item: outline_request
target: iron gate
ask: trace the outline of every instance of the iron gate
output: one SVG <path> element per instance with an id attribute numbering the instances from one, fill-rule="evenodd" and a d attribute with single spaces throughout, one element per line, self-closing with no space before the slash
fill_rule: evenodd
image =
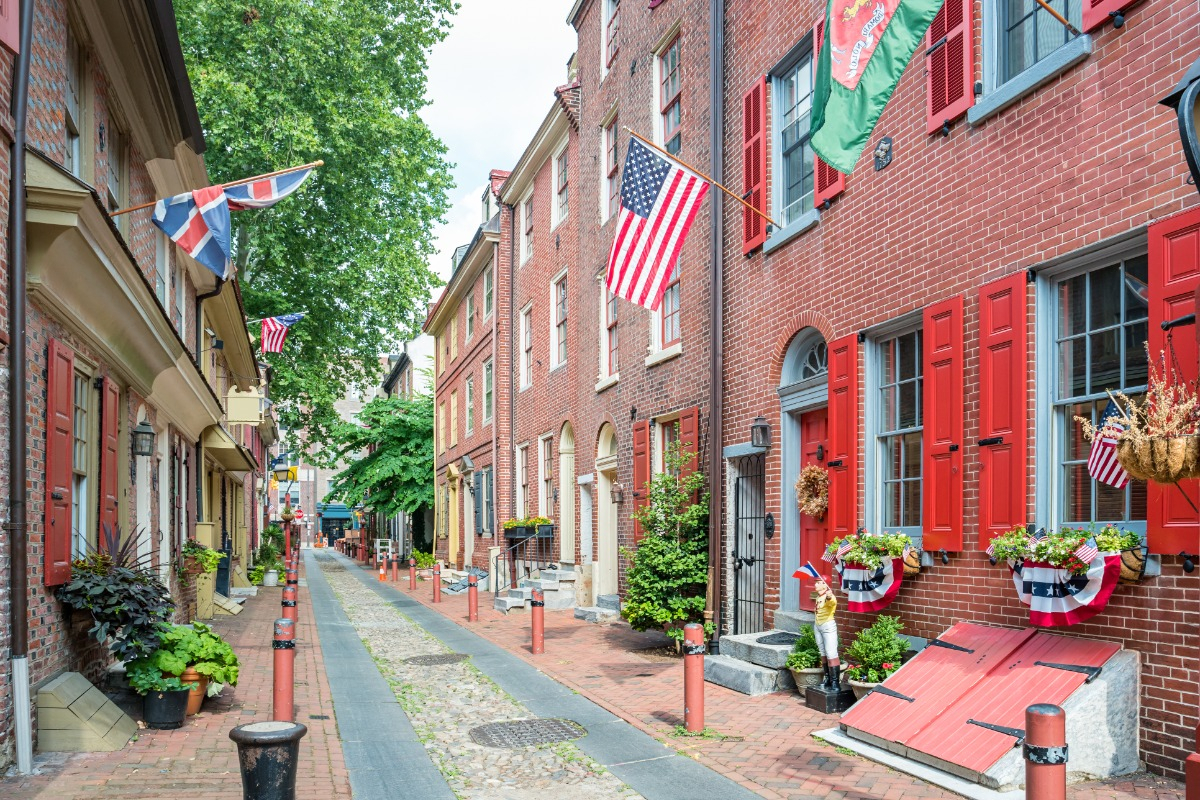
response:
<path id="1" fill-rule="evenodd" d="M 734 575 L 734 609 L 733 634 L 754 633 L 764 630 L 765 582 L 765 544 L 767 533 L 764 482 L 764 454 L 755 454 L 738 458 L 732 465 L 736 475 L 734 482 L 734 548 L 732 552 Z"/>

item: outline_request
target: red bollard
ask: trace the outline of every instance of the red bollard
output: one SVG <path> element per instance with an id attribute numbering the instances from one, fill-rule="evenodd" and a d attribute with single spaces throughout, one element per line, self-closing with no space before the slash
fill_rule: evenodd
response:
<path id="1" fill-rule="evenodd" d="M 290 620 L 294 622 L 297 618 L 297 586 L 289 585 L 284 587 L 281 604 L 282 608 L 282 617 Z"/>
<path id="2" fill-rule="evenodd" d="M 437 603 L 441 601 L 441 567 L 440 563 L 435 563 L 433 569 L 433 602 Z"/>
<path id="3" fill-rule="evenodd" d="M 391 558 L 391 582 L 394 583 L 398 582 L 398 572 L 399 558 Z"/>
<path id="4" fill-rule="evenodd" d="M 416 574 L 415 559 L 410 557 L 409 562 L 409 587 L 410 591 L 416 589 Z"/>
<path id="5" fill-rule="evenodd" d="M 684 717 L 686 730 L 690 733 L 701 733 L 704 729 L 704 659 L 705 647 L 703 626 L 697 623 L 690 623 L 684 626 Z"/>
<path id="6" fill-rule="evenodd" d="M 298 586 L 298 573 L 294 568 L 289 567 L 285 570 L 286 586 Z"/>
<path id="7" fill-rule="evenodd" d="M 478 621 L 478 583 L 477 576 L 473 575 L 468 575 L 468 622 L 474 622 Z"/>
<path id="8" fill-rule="evenodd" d="M 532 590 L 531 606 L 532 654 L 544 654 L 544 593 L 539 589 Z"/>
<path id="9" fill-rule="evenodd" d="M 1065 734 L 1065 713 L 1059 706 L 1048 704 L 1035 704 L 1026 708 L 1024 755 L 1026 760 L 1025 787 L 1027 800 L 1066 800 L 1067 759 L 1067 748 Z"/>
<path id="10" fill-rule="evenodd" d="M 274 721 L 294 722 L 294 665 L 295 655 L 294 620 L 286 618 L 275 620 L 273 646 L 274 653 L 273 664 L 273 684 L 272 717 Z"/>

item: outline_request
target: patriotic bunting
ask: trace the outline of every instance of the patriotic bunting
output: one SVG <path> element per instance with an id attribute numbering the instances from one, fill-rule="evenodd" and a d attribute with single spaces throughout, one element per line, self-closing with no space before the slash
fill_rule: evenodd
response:
<path id="1" fill-rule="evenodd" d="M 841 586 L 847 597 L 847 610 L 856 613 L 864 613 L 878 611 L 888 606 L 898 594 L 904 574 L 903 558 L 893 558 L 884 560 L 880 566 L 874 569 L 859 564 L 845 563 L 840 570 Z"/>
<path id="2" fill-rule="evenodd" d="M 1030 607 L 1030 624 L 1040 627 L 1068 626 L 1084 622 L 1104 610 L 1119 580 L 1121 568 L 1120 553 L 1102 553 L 1098 551 L 1091 560 L 1086 574 L 1075 576 L 1068 571 L 1043 562 L 1019 561 L 1011 564 L 1014 584 L 1021 602 Z"/>

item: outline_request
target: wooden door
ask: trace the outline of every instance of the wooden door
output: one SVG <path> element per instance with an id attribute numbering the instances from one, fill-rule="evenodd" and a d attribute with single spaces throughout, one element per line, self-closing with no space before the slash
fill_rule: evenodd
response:
<path id="1" fill-rule="evenodd" d="M 819 464 L 823 466 L 828 457 L 827 409 L 821 408 L 801 414 L 800 422 L 801 452 L 801 468 L 809 464 Z M 805 562 L 810 562 L 823 572 L 828 565 L 820 560 L 828 541 L 828 513 L 820 519 L 800 513 L 800 562 L 795 565 L 785 565 L 785 579 L 791 579 L 791 573 Z M 801 610 L 810 611 L 816 610 L 812 598 L 811 583 L 801 583 L 799 603 Z M 794 487 L 785 487 L 785 491 L 794 491 Z"/>

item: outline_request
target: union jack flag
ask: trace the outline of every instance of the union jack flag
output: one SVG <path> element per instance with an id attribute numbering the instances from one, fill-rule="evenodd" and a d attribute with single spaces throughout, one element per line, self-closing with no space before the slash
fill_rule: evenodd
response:
<path id="1" fill-rule="evenodd" d="M 228 278 L 231 269 L 230 254 L 230 210 L 224 190 L 219 186 L 205 188 L 157 201 L 152 218 L 153 222 L 172 240 L 197 261 L 223 280 Z"/>
<path id="2" fill-rule="evenodd" d="M 1100 482 L 1122 490 L 1129 482 L 1130 476 L 1117 459 L 1117 438 L 1126 428 L 1116 404 L 1110 399 L 1103 413 L 1088 457 L 1087 468 L 1089 476 Z"/>
<path id="3" fill-rule="evenodd" d="M 290 326 L 301 320 L 305 315 L 301 313 L 294 313 L 262 319 L 261 350 L 265 353 L 276 353 L 281 352 Z"/>
<path id="4" fill-rule="evenodd" d="M 225 190 L 230 210 L 236 211 L 254 208 L 269 208 L 298 189 L 311 173 L 313 168 L 309 168 L 230 187 Z"/>

